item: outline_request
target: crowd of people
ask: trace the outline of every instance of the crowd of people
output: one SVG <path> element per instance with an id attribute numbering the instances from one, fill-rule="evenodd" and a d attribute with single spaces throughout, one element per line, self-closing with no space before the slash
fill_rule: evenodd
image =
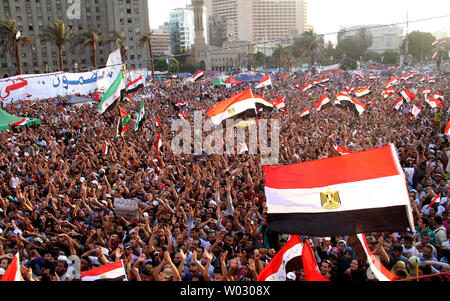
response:
<path id="1" fill-rule="evenodd" d="M 192 83 L 185 84 L 181 81 L 160 81 L 140 90 L 128 100 L 122 100 L 118 105 L 136 118 L 142 98 L 145 103 L 145 118 L 138 131 L 132 126 L 121 135 L 117 135 L 117 108 L 101 116 L 96 110 L 98 103 L 75 106 L 54 105 L 65 102 L 64 98 L 40 100 L 31 108 L 26 100 L 4 105 L 2 109 L 14 115 L 41 119 L 41 125 L 1 131 L 0 139 L 0 278 L 18 252 L 20 259 L 22 276 L 27 281 L 79 281 L 81 272 L 122 259 L 129 281 L 255 281 L 262 270 L 289 239 L 289 233 L 273 233 L 265 220 L 267 205 L 264 192 L 264 175 L 259 155 L 245 154 L 189 154 L 173 155 L 170 142 L 176 133 L 170 127 L 180 111 L 187 114 L 186 119 L 193 123 L 193 111 L 205 111 L 219 102 L 250 87 L 254 93 L 262 94 L 250 83 L 213 87 L 209 76 Z M 448 138 L 444 133 L 448 118 L 449 76 L 436 72 L 436 83 L 421 82 L 418 75 L 393 87 L 399 92 L 402 88 L 415 90 L 417 97 L 398 110 L 394 109 L 395 95 L 385 98 L 381 93 L 388 78 L 369 79 L 367 75 L 352 82 L 356 88 L 370 85 L 371 93 L 360 99 L 367 107 L 361 115 L 350 108 L 330 103 L 318 111 L 312 107 L 325 92 L 334 101 L 334 94 L 348 88 L 353 74 L 327 74 L 331 81 L 303 92 L 301 88 L 306 82 L 302 75 L 272 76 L 273 87 L 264 89 L 264 98 L 270 101 L 285 95 L 286 111 L 261 112 L 260 118 L 278 118 L 281 124 L 279 165 L 286 165 L 340 155 L 334 148 L 338 143 L 353 152 L 371 149 L 391 143 L 395 144 L 406 177 L 416 231 L 391 233 L 366 233 L 368 245 L 384 266 L 400 279 L 436 274 L 420 281 L 448 281 L 450 245 L 448 187 L 450 148 Z M 348 235 L 334 237 L 301 237 L 311 241 L 321 273 L 332 281 L 369 281 L 367 262 L 363 262 L 348 245 Z M 138 201 L 138 219 L 117 216 L 114 206 L 114 198 L 132 199 Z M 425 101 L 422 91 L 425 87 L 445 96 L 442 107 L 432 109 Z M 287 272 L 287 281 L 305 281 L 305 275 L 301 266 Z M 408 111 L 413 104 L 423 107 L 421 113 L 414 119 Z M 157 137 L 160 132 L 162 143 L 158 160 L 156 154 Z M 299 113 L 307 107 L 312 112 L 303 119 Z M 433 198 L 439 194 L 441 200 L 429 206 Z M 109 142 L 108 153 L 104 151 L 104 141 Z M 185 106 L 177 106 L 178 101 L 186 102 Z"/>

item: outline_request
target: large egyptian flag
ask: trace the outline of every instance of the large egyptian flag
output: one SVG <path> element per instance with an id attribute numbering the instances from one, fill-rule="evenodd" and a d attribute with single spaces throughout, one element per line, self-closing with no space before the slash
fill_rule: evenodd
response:
<path id="1" fill-rule="evenodd" d="M 119 99 L 121 95 L 121 91 L 125 89 L 124 73 L 122 69 L 114 81 L 104 94 L 98 108 L 100 114 L 103 114 L 113 108 Z"/>
<path id="2" fill-rule="evenodd" d="M 314 108 L 319 111 L 323 108 L 322 107 L 328 103 L 330 103 L 330 100 L 327 94 L 324 94 L 317 102 L 314 107 L 316 107 Z"/>
<path id="3" fill-rule="evenodd" d="M 295 265 L 297 263 L 298 267 L 300 266 L 303 244 L 299 235 L 293 235 L 289 240 L 275 255 L 262 271 L 258 275 L 257 281 L 286 281 L 286 276 L 289 271 L 289 266 Z M 296 269 L 290 270 L 292 271 Z"/>
<path id="4" fill-rule="evenodd" d="M 310 82 L 306 83 L 302 88 L 302 91 L 305 92 L 309 89 L 313 87 L 313 84 Z"/>
<path id="5" fill-rule="evenodd" d="M 275 107 L 280 110 L 284 110 L 285 108 L 285 97 L 283 96 L 281 97 L 277 99 L 276 99 L 272 102 Z"/>
<path id="6" fill-rule="evenodd" d="M 392 86 L 397 84 L 400 81 L 394 76 L 392 77 L 391 77 L 389 81 L 385 84 L 385 88 L 388 88 Z"/>
<path id="7" fill-rule="evenodd" d="M 416 97 L 416 95 L 409 90 L 407 89 L 404 90 L 400 92 L 400 93 L 407 102 L 409 102 L 415 99 Z"/>
<path id="8" fill-rule="evenodd" d="M 413 230 L 411 208 L 403 171 L 400 165 L 395 147 L 391 144 L 383 147 L 351 154 L 284 166 L 264 166 L 265 178 L 265 192 L 268 207 L 267 220 L 269 228 L 274 232 L 320 236 L 332 236 L 371 232 L 404 232 Z"/>
<path id="9" fill-rule="evenodd" d="M 141 103 L 141 105 L 138 114 L 135 126 L 135 131 L 137 131 L 142 123 L 144 119 L 145 115 L 145 113 L 144 98 Z"/>
<path id="10" fill-rule="evenodd" d="M 219 125 L 225 120 L 231 118 L 233 119 L 240 118 L 244 119 L 244 117 L 249 116 L 256 117 L 256 106 L 255 99 L 252 92 L 250 88 L 240 93 L 235 94 L 228 99 L 221 102 L 206 112 L 207 117 L 210 117 L 212 121 L 215 125 Z"/>
<path id="11" fill-rule="evenodd" d="M 200 71 L 196 73 L 193 77 L 193 80 L 196 81 L 200 79 L 204 76 L 204 74 L 203 70 L 200 70 Z"/>
<path id="12" fill-rule="evenodd" d="M 140 89 L 144 87 L 144 81 L 142 75 L 139 76 L 139 77 L 128 82 L 127 87 L 127 93 L 133 93 Z"/>
<path id="13" fill-rule="evenodd" d="M 359 114 L 360 116 L 363 113 L 366 108 L 366 105 L 358 100 L 357 100 L 353 98 L 349 98 L 351 99 L 351 103 L 354 105 L 356 110 Z"/>
<path id="14" fill-rule="evenodd" d="M 356 89 L 353 91 L 354 93 L 357 97 L 361 97 L 370 93 L 370 91 L 369 87 L 363 87 L 365 88 L 357 89 Z"/>
<path id="15" fill-rule="evenodd" d="M 270 76 L 270 74 L 268 74 L 261 78 L 261 79 L 258 84 L 257 84 L 255 88 L 257 89 L 266 87 L 267 86 L 271 86 L 272 84 Z"/>
<path id="16" fill-rule="evenodd" d="M 92 269 L 88 271 L 82 272 L 81 277 L 81 281 L 127 281 L 125 269 L 122 260 L 116 262 L 108 264 Z"/>
<path id="17" fill-rule="evenodd" d="M 16 254 L 11 262 L 7 268 L 0 281 L 24 281 L 24 280 L 21 274 L 20 268 L 20 264 L 19 253 L 16 253 Z"/>

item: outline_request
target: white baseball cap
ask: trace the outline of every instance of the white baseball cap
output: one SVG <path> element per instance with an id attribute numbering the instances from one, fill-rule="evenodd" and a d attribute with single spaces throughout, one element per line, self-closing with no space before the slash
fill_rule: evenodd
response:
<path id="1" fill-rule="evenodd" d="M 296 280 L 296 277 L 295 273 L 291 272 L 287 273 L 286 277 L 291 280 Z"/>

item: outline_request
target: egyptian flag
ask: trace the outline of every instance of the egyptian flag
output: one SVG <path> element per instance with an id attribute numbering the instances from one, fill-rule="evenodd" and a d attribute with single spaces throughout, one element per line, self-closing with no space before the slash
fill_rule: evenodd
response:
<path id="1" fill-rule="evenodd" d="M 324 94 L 318 101 L 315 105 L 316 106 L 314 106 L 316 110 L 320 111 L 325 104 L 330 103 L 330 99 L 329 99 L 327 94 Z"/>
<path id="2" fill-rule="evenodd" d="M 439 194 L 435 196 L 430 203 L 428 207 L 428 208 L 432 206 L 433 206 L 434 203 L 437 202 L 439 203 L 440 202 L 440 198 L 441 194 Z"/>
<path id="3" fill-rule="evenodd" d="M 395 110 L 397 110 L 398 111 L 403 104 L 403 97 L 401 97 L 397 100 L 396 101 L 394 105 Z"/>
<path id="4" fill-rule="evenodd" d="M 374 100 L 372 99 L 371 98 L 370 102 L 374 107 L 376 104 Z"/>
<path id="5" fill-rule="evenodd" d="M 200 70 L 200 71 L 196 73 L 193 77 L 194 81 L 196 81 L 204 76 L 204 74 L 202 70 Z"/>
<path id="6" fill-rule="evenodd" d="M 283 72 L 282 77 L 282 79 L 286 81 L 288 80 L 288 78 Z"/>
<path id="7" fill-rule="evenodd" d="M 36 101 L 32 101 L 29 105 L 29 107 L 34 107 L 32 106 L 36 105 L 37 102 Z"/>
<path id="8" fill-rule="evenodd" d="M 100 114 L 104 114 L 106 112 L 110 110 L 115 106 L 121 95 L 121 91 L 125 89 L 125 87 L 124 74 L 122 68 L 121 70 L 116 78 L 109 88 L 107 90 L 103 96 L 98 108 Z"/>
<path id="9" fill-rule="evenodd" d="M 431 88 L 426 88 L 428 89 L 424 89 L 422 93 L 425 94 L 430 94 L 431 92 Z"/>
<path id="10" fill-rule="evenodd" d="M 259 274 L 257 280 L 258 281 L 286 281 L 286 276 L 288 272 L 297 270 L 296 267 L 301 267 L 301 259 L 303 244 L 299 235 L 292 235 L 288 242 L 279 250 L 271 260 Z"/>
<path id="11" fill-rule="evenodd" d="M 16 127 L 14 126 L 20 127 L 18 126 L 23 126 L 27 125 L 26 118 L 23 118 L 23 119 L 15 123 L 11 124 L 10 123 L 10 127 Z"/>
<path id="12" fill-rule="evenodd" d="M 432 54 L 431 59 L 433 59 L 437 56 L 438 52 L 436 51 Z"/>
<path id="13" fill-rule="evenodd" d="M 252 92 L 250 88 L 240 93 L 236 94 L 225 100 L 219 103 L 215 106 L 206 112 L 207 117 L 210 117 L 212 121 L 215 125 L 219 125 L 225 120 L 229 118 L 237 119 L 236 118 L 252 117 L 256 116 L 256 106 L 255 99 Z"/>
<path id="14" fill-rule="evenodd" d="M 255 102 L 256 107 L 260 110 L 266 109 L 270 111 L 271 110 L 273 109 L 273 104 L 267 100 L 262 96 L 254 94 Z"/>
<path id="15" fill-rule="evenodd" d="M 434 46 L 438 44 L 438 40 L 436 40 L 432 42 L 432 46 Z"/>
<path id="16" fill-rule="evenodd" d="M 414 75 L 415 74 L 411 72 L 410 74 L 409 72 L 409 74 L 402 77 L 402 79 L 406 81 L 407 80 L 413 77 Z"/>
<path id="17" fill-rule="evenodd" d="M 327 75 L 326 77 L 322 77 L 321 79 L 321 83 L 325 83 L 329 81 L 330 79 Z"/>
<path id="18" fill-rule="evenodd" d="M 306 83 L 302 88 L 302 91 L 305 92 L 313 86 L 311 82 Z"/>
<path id="19" fill-rule="evenodd" d="M 394 76 L 385 84 L 385 88 L 388 88 L 392 86 L 397 84 L 399 80 Z"/>
<path id="20" fill-rule="evenodd" d="M 304 76 L 304 79 L 305 81 L 308 80 L 309 74 L 310 73 L 306 73 Z"/>
<path id="21" fill-rule="evenodd" d="M 81 277 L 81 281 L 127 281 L 125 269 L 122 260 L 116 262 L 108 264 L 92 269 L 88 271 L 82 272 Z"/>
<path id="22" fill-rule="evenodd" d="M 351 102 L 351 98 L 348 94 L 340 93 L 336 93 L 335 95 L 336 99 L 335 104 L 343 105 L 341 103 L 342 101 L 346 101 Z"/>
<path id="23" fill-rule="evenodd" d="M 389 281 L 393 281 L 398 278 L 393 274 L 385 267 L 382 264 L 373 254 L 370 250 L 365 237 L 364 233 L 358 233 L 358 234 L 350 236 L 348 240 L 349 245 L 355 253 L 363 262 L 367 262 L 369 264 L 368 275 L 368 280 Z"/>
<path id="24" fill-rule="evenodd" d="M 388 88 L 384 90 L 380 93 L 384 96 L 385 100 L 387 97 L 396 93 L 396 90 L 393 88 Z"/>
<path id="25" fill-rule="evenodd" d="M 441 101 L 438 99 L 434 98 L 430 97 L 432 98 L 425 97 L 425 101 L 431 106 L 431 108 L 441 107 L 442 105 Z"/>
<path id="26" fill-rule="evenodd" d="M 104 140 L 103 148 L 103 152 L 106 156 L 108 153 L 109 147 L 109 143 L 105 140 L 107 139 Z"/>
<path id="27" fill-rule="evenodd" d="M 359 114 L 360 116 L 363 113 L 366 108 L 366 105 L 358 100 L 355 99 L 350 97 L 351 101 L 351 102 L 355 107 L 357 111 Z"/>
<path id="28" fill-rule="evenodd" d="M 420 83 L 421 82 L 424 82 L 425 80 L 425 78 L 423 76 L 419 78 Z"/>
<path id="29" fill-rule="evenodd" d="M 145 87 L 144 86 L 144 81 L 142 75 L 139 76 L 139 77 L 131 81 L 127 84 L 127 93 L 133 93 L 141 88 Z"/>
<path id="30" fill-rule="evenodd" d="M 140 126 L 143 122 L 145 115 L 145 113 L 144 98 L 141 103 L 141 104 L 136 121 L 135 127 L 135 131 L 139 131 L 138 130 Z"/>
<path id="31" fill-rule="evenodd" d="M 334 145 L 334 149 L 341 155 L 345 155 L 352 154 L 352 152 L 340 145 Z"/>
<path id="32" fill-rule="evenodd" d="M 261 79 L 258 84 L 255 88 L 257 89 L 266 87 L 267 86 L 271 86 L 272 84 L 270 76 L 270 74 L 268 74 L 261 78 Z"/>
<path id="33" fill-rule="evenodd" d="M 439 99 L 443 101 L 444 100 L 444 96 L 442 94 L 438 93 L 434 93 L 434 98 Z"/>
<path id="34" fill-rule="evenodd" d="M 450 136 L 450 121 L 449 121 L 446 126 L 446 127 L 444 131 L 446 135 L 447 133 L 447 136 Z"/>
<path id="35" fill-rule="evenodd" d="M 178 101 L 177 104 L 174 105 L 178 107 L 186 106 L 186 103 L 183 101 Z"/>
<path id="36" fill-rule="evenodd" d="M 156 120 L 155 126 L 161 128 L 162 128 L 161 124 L 158 117 L 156 115 L 155 118 L 155 122 Z"/>
<path id="37" fill-rule="evenodd" d="M 156 155 L 160 163 L 162 164 L 162 162 L 159 155 L 160 149 L 162 145 L 161 135 L 159 132 L 157 138 Z"/>
<path id="38" fill-rule="evenodd" d="M 358 97 L 361 97 L 370 93 L 369 87 L 365 87 L 360 89 L 354 90 L 354 94 Z"/>
<path id="39" fill-rule="evenodd" d="M 317 85 L 321 84 L 321 80 L 314 80 L 313 78 L 312 83 L 312 84 Z"/>
<path id="40" fill-rule="evenodd" d="M 11 262 L 8 266 L 0 281 L 24 281 L 24 280 L 21 274 L 20 267 L 20 262 L 19 253 L 16 253 L 16 254 Z"/>
<path id="41" fill-rule="evenodd" d="M 308 116 L 310 113 L 309 108 L 306 108 L 301 112 L 300 117 L 302 118 Z"/>
<path id="42" fill-rule="evenodd" d="M 21 36 L 21 31 L 19 30 L 16 34 L 16 40 L 19 40 Z"/>
<path id="43" fill-rule="evenodd" d="M 380 76 L 372 74 L 370 74 L 369 77 L 369 79 L 379 79 L 380 77 Z"/>
<path id="44" fill-rule="evenodd" d="M 354 73 L 362 79 L 364 78 L 364 73 L 361 71 L 357 71 L 359 72 Z"/>
<path id="45" fill-rule="evenodd" d="M 415 99 L 416 97 L 416 95 L 410 91 L 406 89 L 406 90 L 401 91 L 400 93 L 407 102 L 409 102 Z"/>
<path id="46" fill-rule="evenodd" d="M 404 175 L 394 144 L 383 147 L 351 154 L 284 166 L 264 166 L 265 180 L 265 195 L 267 199 L 267 221 L 269 227 L 273 232 L 309 235 L 322 237 L 327 236 L 346 235 L 370 232 L 404 232 L 413 230 L 412 213 Z"/>
<path id="47" fill-rule="evenodd" d="M 184 120 L 187 116 L 187 114 L 182 112 L 179 112 L 178 117 L 179 117 Z"/>
<path id="48" fill-rule="evenodd" d="M 418 114 L 420 113 L 422 108 L 421 106 L 417 107 L 418 106 L 414 105 L 413 106 L 410 110 L 410 112 L 414 119 L 417 118 Z"/>
<path id="49" fill-rule="evenodd" d="M 285 108 L 285 97 L 283 97 L 285 96 L 281 97 L 277 99 L 272 102 L 275 107 L 280 110 L 284 110 Z"/>
<path id="50" fill-rule="evenodd" d="M 321 274 L 315 258 L 313 250 L 308 241 L 307 239 L 303 245 L 302 253 L 301 258 L 302 256 L 302 262 L 305 275 L 306 281 L 329 281 L 326 277 Z"/>

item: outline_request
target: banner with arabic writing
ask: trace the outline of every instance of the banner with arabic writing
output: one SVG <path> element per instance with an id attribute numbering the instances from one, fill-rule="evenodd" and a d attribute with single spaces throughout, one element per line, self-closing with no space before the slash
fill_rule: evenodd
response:
<path id="1" fill-rule="evenodd" d="M 120 66 L 116 67 L 108 67 L 88 72 L 78 73 L 59 72 L 55 73 L 41 74 L 22 75 L 0 80 L 0 99 L 6 103 L 14 102 L 20 100 L 37 100 L 77 94 L 84 95 L 97 91 L 104 92 L 114 80 L 120 70 Z"/>

